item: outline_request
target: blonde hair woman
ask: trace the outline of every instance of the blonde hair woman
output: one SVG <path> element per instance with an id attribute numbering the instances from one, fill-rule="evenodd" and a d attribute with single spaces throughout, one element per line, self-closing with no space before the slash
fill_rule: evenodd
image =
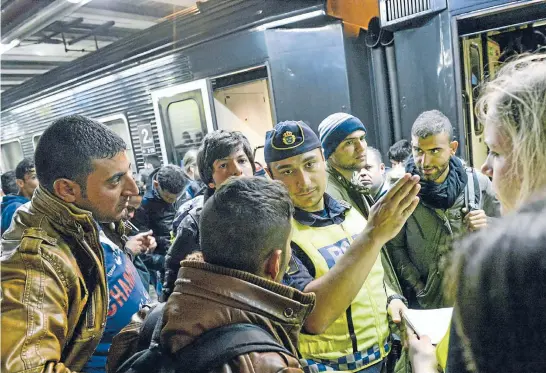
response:
<path id="1" fill-rule="evenodd" d="M 482 172 L 491 177 L 495 193 L 501 204 L 503 214 L 517 210 L 536 194 L 542 192 L 546 186 L 546 54 L 536 54 L 523 56 L 503 66 L 496 78 L 484 86 L 477 107 L 478 118 L 485 126 L 485 142 L 491 150 L 482 168 Z M 461 333 L 465 336 L 465 347 L 470 346 L 473 351 L 465 350 L 465 355 L 472 356 L 474 372 L 499 371 L 513 372 L 507 365 L 503 370 L 481 350 L 472 346 L 481 346 L 479 337 L 484 334 L 468 333 L 466 328 L 475 328 L 469 318 L 463 318 L 459 324 Z M 425 338 L 419 340 L 414 336 L 410 336 L 410 353 L 415 373 L 436 372 L 437 363 L 429 340 Z M 461 277 L 457 284 L 459 289 L 456 302 L 456 315 L 468 314 L 472 313 L 468 299 L 479 295 L 476 289 L 465 285 L 465 278 Z M 462 348 L 458 335 L 452 331 L 449 349 L 448 372 L 464 372 L 463 358 L 456 352 Z M 464 258 L 470 263 L 484 255 L 487 247 L 473 244 L 488 234 L 487 230 L 480 235 L 469 239 L 462 245 L 479 249 L 465 251 L 459 258 L 458 263 L 465 263 Z M 477 271 L 490 282 L 501 281 L 501 275 L 497 272 L 485 272 L 478 267 Z M 481 299 L 481 304 L 495 306 L 495 299 Z M 504 291 L 508 303 L 517 302 Z M 498 339 L 500 345 L 506 336 L 499 332 Z M 526 349 L 527 341 L 521 340 L 521 349 Z M 519 361 L 522 368 L 531 361 Z M 488 325 L 493 333 L 498 329 L 493 325 Z M 544 368 L 545 360 L 539 360 L 539 366 Z M 497 296 L 501 295 L 503 289 L 497 289 Z M 516 324 L 520 321 L 515 316 L 512 321 Z M 544 219 L 544 213 L 534 218 Z M 519 226 L 520 231 L 531 227 Z M 497 352 L 501 354 L 502 346 L 498 346 Z M 535 342 L 530 334 L 528 342 Z M 490 232 L 500 232 L 498 228 Z M 475 308 L 475 312 L 484 312 Z M 516 355 L 519 351 L 510 351 Z"/>
<path id="2" fill-rule="evenodd" d="M 536 192 L 546 188 L 546 54 L 536 54 L 522 57 L 505 65 L 499 72 L 496 78 L 485 85 L 477 106 L 478 119 L 485 125 L 485 142 L 491 150 L 485 163 L 482 167 L 482 171 L 492 178 L 495 191 L 505 213 L 518 208 Z"/>

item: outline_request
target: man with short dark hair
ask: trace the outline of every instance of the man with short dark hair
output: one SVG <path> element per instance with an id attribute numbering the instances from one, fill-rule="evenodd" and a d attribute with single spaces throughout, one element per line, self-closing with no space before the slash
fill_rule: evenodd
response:
<path id="1" fill-rule="evenodd" d="M 300 291 L 315 293 L 317 299 L 315 307 L 304 325 L 304 333 L 300 334 L 299 349 L 304 359 L 302 363 L 305 372 L 327 371 L 381 372 L 391 348 L 388 315 L 396 322 L 402 321 L 400 313 L 405 307 L 403 300 L 385 281 L 385 271 L 378 253 L 388 240 L 395 236 L 417 204 L 418 177 L 407 175 L 373 206 L 366 221 L 356 208 L 343 201 L 339 201 L 325 193 L 328 178 L 320 141 L 316 134 L 303 122 L 288 121 L 279 123 L 266 136 L 264 153 L 271 178 L 284 182 L 295 206 L 291 244 L 293 258 L 285 281 Z M 355 141 L 362 141 L 361 136 L 357 136 Z"/>
<path id="2" fill-rule="evenodd" d="M 386 176 L 386 180 L 388 185 L 392 185 L 398 180 L 405 174 L 405 164 L 407 160 L 411 155 L 411 145 L 408 140 L 402 139 L 394 144 L 389 148 L 388 157 L 391 164 L 391 168 L 387 172 Z"/>
<path id="3" fill-rule="evenodd" d="M 388 156 L 392 168 L 399 167 L 403 167 L 405 162 L 411 155 L 412 148 L 410 143 L 407 139 L 402 139 L 393 144 L 389 149 Z"/>
<path id="4" fill-rule="evenodd" d="M 134 219 L 134 224 L 142 231 L 147 231 L 152 230 L 157 242 L 157 247 L 154 252 L 146 255 L 144 261 L 151 274 L 152 283 L 159 295 L 161 291 L 161 282 L 165 260 L 165 255 L 171 243 L 171 228 L 176 211 L 175 204 L 178 198 L 183 191 L 185 182 L 185 178 L 182 170 L 179 166 L 173 165 L 166 165 L 153 172 L 150 176 L 152 180 L 152 188 L 146 191 L 142 201 L 141 208 L 137 209 Z"/>
<path id="5" fill-rule="evenodd" d="M 280 344 L 286 348 L 287 352 L 253 352 L 240 355 L 218 367 L 211 367 L 213 372 L 302 372 L 298 358 L 297 343 L 301 325 L 314 306 L 314 295 L 304 293 L 279 283 L 287 269 L 291 253 L 290 242 L 293 207 L 286 189 L 281 183 L 262 178 L 232 177 L 221 185 L 203 206 L 200 225 L 201 235 L 201 246 L 204 262 L 183 261 L 175 287 L 165 307 L 160 340 L 162 348 L 174 356 L 206 332 L 224 326 L 244 323 L 257 325 L 266 331 Z"/>
<path id="6" fill-rule="evenodd" d="M 15 172 L 13 171 L 6 171 L 8 172 L 4 172 L 1 176 L 1 185 L 2 191 L 4 195 L 17 194 L 18 192 L 18 187 L 16 181 Z"/>
<path id="7" fill-rule="evenodd" d="M 180 265 L 180 261 L 193 252 L 200 250 L 199 237 L 200 237 L 199 220 L 203 204 L 209 197 L 213 195 L 216 188 L 223 184 L 229 177 L 253 176 L 255 169 L 253 152 L 248 140 L 241 132 L 218 130 L 206 135 L 200 147 L 197 157 L 198 168 L 202 182 L 206 183 L 206 188 L 197 196 L 180 207 L 173 223 L 173 230 L 176 229 L 176 238 L 167 254 L 165 264 L 165 277 L 163 293 L 163 299 L 167 299 L 172 291 Z"/>
<path id="8" fill-rule="evenodd" d="M 490 180 L 475 169 L 465 167 L 462 162 L 455 154 L 459 143 L 453 139 L 453 128 L 449 119 L 436 109 L 422 113 L 415 121 L 411 130 L 413 154 L 406 162 L 406 172 L 421 176 L 420 203 L 397 236 L 392 240 L 387 245 L 400 280 L 404 286 L 406 295 L 413 307 L 430 308 L 438 308 L 450 305 L 444 297 L 443 286 L 445 267 L 453 239 L 486 227 L 490 217 L 499 216 L 499 205 L 495 197 Z"/>
<path id="9" fill-rule="evenodd" d="M 359 173 L 359 182 L 365 187 L 369 188 L 373 200 L 376 201 L 386 193 L 389 188 L 389 184 L 386 182 L 385 171 L 385 164 L 383 163 L 381 153 L 375 148 L 368 146 L 367 151 L 367 159 L 366 164 L 363 169 Z"/>
<path id="10" fill-rule="evenodd" d="M 117 333 L 119 326 L 125 326 L 145 296 L 140 279 L 130 262 L 126 263 L 115 248 L 104 244 L 98 223 L 117 221 L 121 218 L 130 196 L 139 193 L 131 174 L 131 165 L 126 152 L 126 145 L 120 137 L 101 123 L 79 115 L 73 115 L 57 119 L 42 135 L 35 152 L 35 166 L 40 183 L 30 202 L 16 210 L 11 227 L 3 234 L 1 264 L 2 268 L 1 372 L 53 372 L 88 371 L 86 364 L 98 346 L 94 362 L 99 362 L 108 348 L 110 333 Z M 123 281 L 127 287 L 112 287 L 112 281 Z"/>
<path id="11" fill-rule="evenodd" d="M 20 206 L 30 201 L 32 195 L 39 184 L 36 174 L 35 166 L 32 160 L 25 158 L 17 165 L 15 172 L 18 189 L 18 195 L 8 195 L 2 199 L 1 208 L 1 234 L 8 229 L 11 223 L 13 215 Z"/>

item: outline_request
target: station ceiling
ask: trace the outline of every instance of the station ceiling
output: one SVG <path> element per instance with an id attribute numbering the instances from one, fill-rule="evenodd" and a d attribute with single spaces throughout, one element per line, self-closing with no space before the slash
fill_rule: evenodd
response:
<path id="1" fill-rule="evenodd" d="M 1 0 L 1 16 L 0 77 L 0 92 L 6 91 L 34 77 L 126 37 L 138 31 L 151 27 L 196 5 L 196 0 Z"/>

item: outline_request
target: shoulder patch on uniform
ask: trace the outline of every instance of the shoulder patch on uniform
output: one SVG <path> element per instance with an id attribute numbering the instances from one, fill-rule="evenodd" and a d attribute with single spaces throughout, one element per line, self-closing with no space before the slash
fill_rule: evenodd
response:
<path id="1" fill-rule="evenodd" d="M 295 260 L 293 256 L 291 256 L 287 272 L 288 275 L 293 275 L 297 273 L 300 269 L 298 264 Z"/>
<path id="2" fill-rule="evenodd" d="M 337 200 L 338 203 L 347 209 L 351 209 L 352 207 L 352 205 L 346 201 L 344 200 Z"/>

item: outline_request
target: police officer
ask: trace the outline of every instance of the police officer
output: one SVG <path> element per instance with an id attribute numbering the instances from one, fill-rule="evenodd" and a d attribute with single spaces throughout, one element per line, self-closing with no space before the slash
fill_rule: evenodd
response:
<path id="1" fill-rule="evenodd" d="M 316 134 L 303 122 L 288 121 L 277 124 L 274 129 L 266 134 L 265 149 L 265 158 L 270 176 L 285 183 L 295 207 L 291 245 L 293 254 L 289 271 L 285 278 L 286 283 L 302 291 L 316 293 L 316 306 L 304 324 L 304 332 L 300 335 L 299 348 L 304 360 L 304 371 L 311 372 L 328 370 L 349 371 L 380 372 L 390 350 L 388 313 L 395 322 L 400 322 L 400 313 L 405 307 L 402 297 L 390 290 L 384 281 L 384 271 L 378 255 L 382 246 L 397 234 L 418 203 L 419 177 L 406 175 L 371 209 L 368 222 L 353 208 L 345 202 L 336 200 L 325 193 L 327 181 L 326 168 L 320 142 Z"/>

